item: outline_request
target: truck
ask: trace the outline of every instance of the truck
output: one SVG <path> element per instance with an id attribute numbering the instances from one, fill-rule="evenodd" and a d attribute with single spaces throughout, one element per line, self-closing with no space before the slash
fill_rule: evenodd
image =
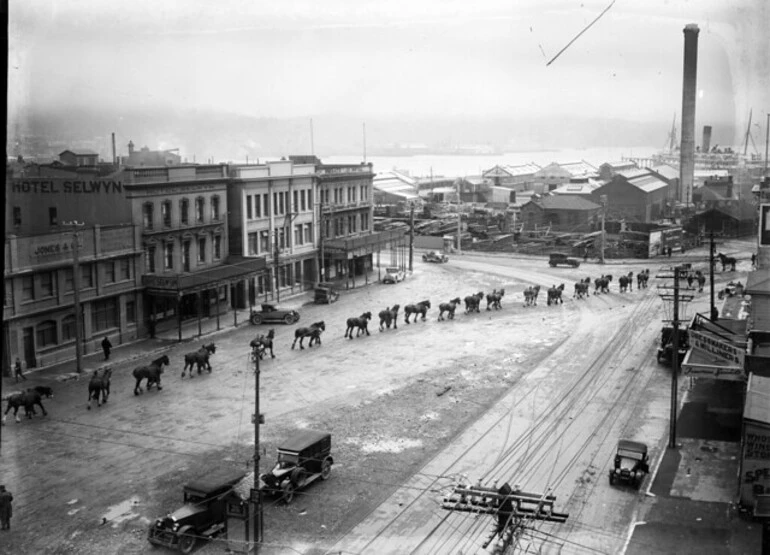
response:
<path id="1" fill-rule="evenodd" d="M 306 429 L 298 431 L 288 439 L 281 443 L 277 450 L 277 462 L 270 472 L 264 474 L 260 477 L 263 484 L 263 491 L 269 495 L 279 495 L 284 503 L 290 504 L 294 498 L 297 490 L 302 489 L 319 479 L 326 480 L 330 477 L 333 460 L 331 453 L 331 433 Z"/>

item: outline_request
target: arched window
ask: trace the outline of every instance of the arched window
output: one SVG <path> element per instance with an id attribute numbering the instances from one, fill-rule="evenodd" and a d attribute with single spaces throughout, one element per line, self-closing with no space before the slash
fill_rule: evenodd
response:
<path id="1" fill-rule="evenodd" d="M 154 211 L 154 207 L 152 202 L 148 202 L 143 204 L 143 225 L 145 229 L 153 229 Z"/>
<path id="2" fill-rule="evenodd" d="M 195 215 L 197 223 L 202 223 L 204 220 L 204 213 L 205 199 L 202 197 L 197 197 L 195 200 Z"/>
<path id="3" fill-rule="evenodd" d="M 62 340 L 65 341 L 76 340 L 76 329 L 75 325 L 76 323 L 74 315 L 70 315 L 63 318 L 62 323 Z"/>
<path id="4" fill-rule="evenodd" d="M 172 223 L 172 203 L 170 200 L 166 200 L 161 203 L 161 216 L 162 222 L 164 227 L 171 227 Z"/>
<path id="5" fill-rule="evenodd" d="M 57 335 L 57 323 L 53 320 L 46 320 L 37 325 L 36 333 L 37 335 L 37 347 L 44 347 L 58 344 Z"/>
<path id="6" fill-rule="evenodd" d="M 189 199 L 183 198 L 180 202 L 180 220 L 182 225 L 189 225 Z"/>
<path id="7" fill-rule="evenodd" d="M 219 196 L 211 196 L 211 217 L 213 221 L 218 221 L 220 218 L 220 200 Z"/>

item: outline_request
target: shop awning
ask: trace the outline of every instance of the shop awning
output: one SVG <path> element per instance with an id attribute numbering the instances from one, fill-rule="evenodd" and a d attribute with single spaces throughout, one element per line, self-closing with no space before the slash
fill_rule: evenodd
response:
<path id="1" fill-rule="evenodd" d="M 337 258 L 350 259 L 372 253 L 382 249 L 392 242 L 404 240 L 406 232 L 404 229 L 393 229 L 355 237 L 325 241 L 324 248 L 325 256 L 332 258 Z"/>
<path id="2" fill-rule="evenodd" d="M 687 353 L 681 365 L 683 374 L 694 377 L 702 377 L 732 381 L 744 381 L 746 378 L 743 367 L 732 364 L 719 357 L 698 349 L 691 348 Z"/>
<path id="3" fill-rule="evenodd" d="M 142 283 L 148 293 L 158 295 L 175 296 L 208 289 L 238 281 L 262 273 L 267 267 L 266 260 L 262 258 L 247 258 L 236 256 L 230 256 L 223 264 L 193 273 L 151 275 L 142 275 Z"/>

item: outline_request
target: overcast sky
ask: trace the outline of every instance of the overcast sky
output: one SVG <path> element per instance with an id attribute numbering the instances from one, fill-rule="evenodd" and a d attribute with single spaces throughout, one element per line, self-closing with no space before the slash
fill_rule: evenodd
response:
<path id="1" fill-rule="evenodd" d="M 683 29 L 687 23 L 699 24 L 698 121 L 733 122 L 745 128 L 749 107 L 764 130 L 770 84 L 767 0 L 619 0 L 549 67 L 545 64 L 607 7 L 611 0 L 132 0 L 128 3 L 99 0 L 10 0 L 9 109 L 11 113 L 25 106 L 110 105 L 120 106 L 175 105 L 262 116 L 302 116 L 342 113 L 363 117 L 452 114 L 514 117 L 564 113 L 669 121 L 681 112 Z"/>

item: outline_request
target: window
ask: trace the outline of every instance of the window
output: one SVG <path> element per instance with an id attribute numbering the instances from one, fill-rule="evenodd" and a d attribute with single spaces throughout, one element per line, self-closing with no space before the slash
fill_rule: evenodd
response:
<path id="1" fill-rule="evenodd" d="M 191 241 L 188 240 L 183 242 L 182 247 L 182 256 L 183 272 L 190 272 L 191 252 L 190 254 L 191 246 Z"/>
<path id="2" fill-rule="evenodd" d="M 260 231 L 260 253 L 269 253 L 270 249 L 269 240 L 269 231 Z"/>
<path id="3" fill-rule="evenodd" d="M 247 241 L 248 249 L 247 251 L 249 255 L 254 255 L 258 254 L 258 232 L 252 232 L 247 235 Z"/>
<path id="4" fill-rule="evenodd" d="M 220 198 L 217 196 L 213 196 L 211 199 L 211 216 L 212 220 L 217 221 L 220 219 Z"/>
<path id="5" fill-rule="evenodd" d="M 153 229 L 153 207 L 152 203 L 145 203 L 143 206 L 143 225 L 145 229 Z"/>
<path id="6" fill-rule="evenodd" d="M 64 276 L 64 292 L 72 291 L 74 287 L 73 274 L 73 270 L 70 268 L 65 268 L 63 272 Z"/>
<path id="7" fill-rule="evenodd" d="M 52 272 L 41 272 L 40 275 L 40 289 L 42 298 L 54 296 L 55 292 L 54 273 Z"/>
<path id="8" fill-rule="evenodd" d="M 174 247 L 173 243 L 168 242 L 164 244 L 164 267 L 167 271 L 173 269 L 173 261 L 174 251 L 173 247 Z"/>
<path id="9" fill-rule="evenodd" d="M 131 273 L 130 260 L 127 258 L 119 260 L 120 270 L 120 276 L 121 280 L 131 280 Z"/>
<path id="10" fill-rule="evenodd" d="M 68 315 L 63 318 L 62 323 L 62 341 L 71 341 L 76 339 L 76 323 L 74 315 Z"/>
<path id="11" fill-rule="evenodd" d="M 84 264 L 80 265 L 81 275 L 80 289 L 89 288 L 93 288 L 94 284 L 93 279 L 93 264 Z"/>
<path id="12" fill-rule="evenodd" d="M 278 210 L 278 193 L 273 193 L 273 213 L 277 215 L 277 214 L 281 213 Z"/>
<path id="13" fill-rule="evenodd" d="M 180 220 L 183 225 L 189 225 L 189 201 L 186 197 L 180 201 Z"/>
<path id="14" fill-rule="evenodd" d="M 37 334 L 37 347 L 44 347 L 57 344 L 57 326 L 56 322 L 52 320 L 44 321 L 38 324 L 36 332 Z"/>
<path id="15" fill-rule="evenodd" d="M 307 190 L 307 201 L 309 209 L 312 210 L 313 205 L 312 200 L 312 190 L 308 189 L 310 190 Z"/>
<path id="16" fill-rule="evenodd" d="M 277 230 L 278 234 L 278 246 L 280 249 L 284 249 L 286 245 L 285 244 L 285 239 L 286 241 L 285 234 L 286 236 L 285 229 L 286 228 L 279 228 L 281 229 Z"/>
<path id="17" fill-rule="evenodd" d="M 92 331 L 99 332 L 108 329 L 118 327 L 119 319 L 119 310 L 117 297 L 107 299 L 97 300 L 92 303 Z"/>
<path id="18" fill-rule="evenodd" d="M 263 216 L 265 217 L 269 217 L 270 216 L 270 212 L 269 207 L 270 207 L 269 200 L 269 194 L 265 193 L 264 195 L 263 193 L 263 202 L 264 212 Z"/>
<path id="19" fill-rule="evenodd" d="M 302 211 L 306 211 L 306 191 L 303 189 L 300 193 L 301 205 L 301 209 Z"/>
<path id="20" fill-rule="evenodd" d="M 126 321 L 130 323 L 136 323 L 136 305 L 135 301 L 131 300 L 126 300 Z"/>
<path id="21" fill-rule="evenodd" d="M 17 226 L 21 226 L 22 222 L 21 213 L 21 207 L 17 206 L 13 206 L 13 225 L 19 227 Z"/>
<path id="22" fill-rule="evenodd" d="M 294 244 L 297 245 L 301 245 L 303 241 L 303 224 L 297 224 L 295 225 L 294 236 Z"/>
<path id="23" fill-rule="evenodd" d="M 114 261 L 109 261 L 104 265 L 105 271 L 105 283 L 114 283 L 116 280 L 115 265 Z"/>
<path id="24" fill-rule="evenodd" d="M 218 235 L 214 237 L 214 251 L 213 256 L 215 260 L 219 260 L 223 254 L 221 253 L 222 237 Z"/>
<path id="25" fill-rule="evenodd" d="M 297 190 L 293 190 L 293 212 L 298 212 L 299 210 L 299 203 L 298 201 L 299 197 L 299 193 Z"/>
<path id="26" fill-rule="evenodd" d="M 305 243 L 312 243 L 313 241 L 313 224 L 309 223 L 308 223 L 306 224 L 305 225 Z"/>
<path id="27" fill-rule="evenodd" d="M 253 212 L 252 197 L 251 195 L 247 195 L 246 200 L 247 216 L 246 214 L 247 220 L 249 220 L 253 219 Z"/>
<path id="28" fill-rule="evenodd" d="M 34 300 L 34 281 L 33 276 L 22 276 L 22 300 Z"/>
<path id="29" fill-rule="evenodd" d="M 261 199 L 260 195 L 255 195 L 254 198 L 255 210 L 255 214 L 256 218 L 260 218 L 261 216 L 261 205 L 260 201 Z"/>
<path id="30" fill-rule="evenodd" d="M 195 199 L 196 222 L 200 223 L 204 221 L 204 207 L 205 201 L 203 197 L 199 197 Z"/>
<path id="31" fill-rule="evenodd" d="M 369 214 L 367 213 L 362 213 L 361 216 L 361 227 L 362 231 L 365 231 L 369 229 Z"/>
<path id="32" fill-rule="evenodd" d="M 163 224 L 163 226 L 167 227 L 171 227 L 172 223 L 171 205 L 171 201 L 167 200 L 162 202 L 161 207 L 161 217 Z"/>
<path id="33" fill-rule="evenodd" d="M 288 192 L 282 192 L 279 196 L 280 210 L 279 214 L 285 214 L 286 212 L 286 204 L 288 204 Z"/>
<path id="34" fill-rule="evenodd" d="M 147 273 L 155 273 L 156 269 L 155 261 L 156 251 L 156 246 L 148 246 L 145 250 L 145 268 Z"/>
<path id="35" fill-rule="evenodd" d="M 55 207 L 49 207 L 49 225 L 54 226 L 58 225 L 57 208 Z"/>
<path id="36" fill-rule="evenodd" d="M 206 259 L 206 238 L 199 238 L 198 241 L 197 256 L 197 260 L 199 264 L 205 263 Z"/>

